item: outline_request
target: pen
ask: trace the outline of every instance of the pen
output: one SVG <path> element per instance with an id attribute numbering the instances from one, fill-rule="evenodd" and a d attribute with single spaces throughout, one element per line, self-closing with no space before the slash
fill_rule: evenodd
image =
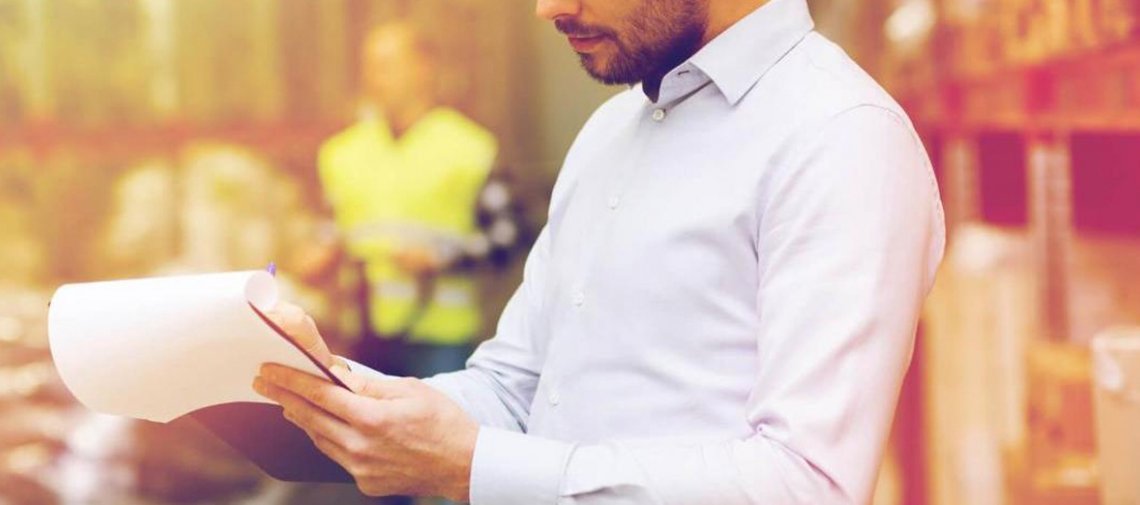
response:
<path id="1" fill-rule="evenodd" d="M 275 277 L 276 275 L 276 270 L 277 270 L 275 262 L 270 262 L 267 267 L 267 270 L 271 275 Z"/>

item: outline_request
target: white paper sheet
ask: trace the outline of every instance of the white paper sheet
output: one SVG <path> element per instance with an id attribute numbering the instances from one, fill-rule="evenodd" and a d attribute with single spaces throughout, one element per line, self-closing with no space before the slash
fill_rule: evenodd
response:
<path id="1" fill-rule="evenodd" d="M 262 320 L 249 304 L 265 312 L 276 304 L 277 292 L 274 278 L 266 272 L 254 271 L 64 285 L 54 294 L 49 311 L 48 326 L 52 357 L 65 384 L 81 403 L 97 412 L 162 422 L 166 422 L 206 406 L 236 402 L 268 402 L 250 388 L 261 364 L 268 362 L 280 363 L 323 377 L 323 372 L 306 356 Z"/>

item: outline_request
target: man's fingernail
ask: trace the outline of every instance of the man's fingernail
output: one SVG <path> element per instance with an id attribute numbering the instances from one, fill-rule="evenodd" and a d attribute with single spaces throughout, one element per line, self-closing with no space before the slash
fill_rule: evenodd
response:
<path id="1" fill-rule="evenodd" d="M 253 382 L 253 389 L 258 393 L 264 396 L 266 394 L 266 390 L 264 382 L 261 377 L 256 377 Z"/>

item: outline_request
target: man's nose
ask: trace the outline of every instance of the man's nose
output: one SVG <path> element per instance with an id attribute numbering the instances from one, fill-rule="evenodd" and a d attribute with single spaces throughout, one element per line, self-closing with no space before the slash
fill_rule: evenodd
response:
<path id="1" fill-rule="evenodd" d="M 537 0 L 535 13 L 537 17 L 552 21 L 564 16 L 576 16 L 580 13 L 581 7 L 581 0 Z"/>

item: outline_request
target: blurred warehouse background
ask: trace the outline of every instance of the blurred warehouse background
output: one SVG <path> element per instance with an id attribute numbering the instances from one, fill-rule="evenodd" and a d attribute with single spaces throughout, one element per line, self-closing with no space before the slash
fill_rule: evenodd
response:
<path id="1" fill-rule="evenodd" d="M 533 19 L 531 0 L 0 0 L 0 505 L 67 503 L 365 503 L 351 487 L 286 485 L 269 481 L 191 423 L 163 427 L 93 415 L 69 398 L 54 372 L 47 347 L 45 307 L 55 287 L 68 282 L 177 273 L 261 268 L 275 260 L 288 297 L 309 308 L 339 350 L 351 349 L 361 333 L 359 270 L 343 258 L 328 268 L 311 269 L 313 245 L 330 240 L 331 215 L 318 178 L 317 155 L 322 142 L 355 121 L 359 114 L 360 46 L 371 26 L 399 18 L 415 23 L 440 48 L 439 98 L 492 131 L 501 145 L 489 182 L 512 230 L 495 259 L 475 271 L 487 328 L 517 283 L 528 243 L 543 223 L 547 198 L 565 151 L 592 109 L 616 91 L 588 81 L 569 48 L 548 24 Z M 818 28 L 841 44 L 906 106 L 923 135 L 940 179 L 951 231 L 948 256 L 926 312 L 876 499 L 877 504 L 1140 504 L 1140 339 L 1140 256 L 1140 3 L 1135 0 L 813 0 Z"/>

